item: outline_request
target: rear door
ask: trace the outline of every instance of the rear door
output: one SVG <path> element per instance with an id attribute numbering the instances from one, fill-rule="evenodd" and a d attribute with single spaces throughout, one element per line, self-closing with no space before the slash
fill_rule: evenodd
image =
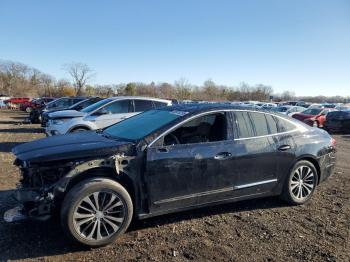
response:
<path id="1" fill-rule="evenodd" d="M 235 163 L 233 171 L 236 174 L 237 178 L 235 187 L 238 195 L 242 195 L 259 193 L 269 191 L 276 185 L 277 177 L 278 163 L 277 165 L 278 146 L 275 139 L 270 135 L 274 132 L 277 133 L 277 126 L 275 120 L 272 118 L 267 118 L 263 112 L 255 112 L 238 111 L 233 112 L 235 141 L 234 145 L 234 157 Z M 272 121 L 269 123 L 273 126 L 271 128 L 268 121 Z"/>

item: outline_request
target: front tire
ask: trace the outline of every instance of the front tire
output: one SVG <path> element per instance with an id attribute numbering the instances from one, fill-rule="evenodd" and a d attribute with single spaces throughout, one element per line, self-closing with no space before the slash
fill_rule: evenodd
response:
<path id="1" fill-rule="evenodd" d="M 81 182 L 72 188 L 65 197 L 62 204 L 61 215 L 61 222 L 63 229 L 69 237 L 81 244 L 93 247 L 103 246 L 109 244 L 115 240 L 118 236 L 126 231 L 132 219 L 133 213 L 133 206 L 131 198 L 129 194 L 125 188 L 117 182 L 113 180 L 105 178 L 93 178 Z"/>
<path id="2" fill-rule="evenodd" d="M 318 178 L 317 171 L 314 165 L 310 162 L 305 160 L 301 160 L 295 164 L 285 182 L 281 198 L 290 204 L 296 205 L 300 205 L 305 203 L 310 200 L 316 188 L 318 182 Z"/>

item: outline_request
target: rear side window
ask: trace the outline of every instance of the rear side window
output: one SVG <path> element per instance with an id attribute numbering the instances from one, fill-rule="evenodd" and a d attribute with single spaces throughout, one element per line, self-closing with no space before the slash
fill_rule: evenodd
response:
<path id="1" fill-rule="evenodd" d="M 155 108 L 160 108 L 168 105 L 167 104 L 167 103 L 155 101 L 153 101 Z"/>
<path id="2" fill-rule="evenodd" d="M 254 135 L 254 134 L 251 122 L 247 112 L 234 112 L 234 116 L 236 125 L 237 133 L 238 138 L 246 138 L 253 137 Z"/>
<path id="3" fill-rule="evenodd" d="M 269 130 L 265 116 L 265 114 L 261 113 L 249 113 L 253 124 L 255 128 L 255 129 L 256 136 L 262 136 L 269 135 Z"/>
<path id="4" fill-rule="evenodd" d="M 275 119 L 272 115 L 266 114 L 265 115 L 268 126 L 270 132 L 268 133 L 273 134 L 279 133 L 278 132 L 278 128 L 277 123 Z"/>
<path id="5" fill-rule="evenodd" d="M 141 112 L 149 110 L 153 108 L 153 104 L 152 101 L 148 100 L 134 100 L 135 110 L 135 112 Z"/>
<path id="6" fill-rule="evenodd" d="M 296 126 L 288 121 L 281 118 L 278 118 L 278 126 L 279 132 L 284 132 L 291 131 L 297 128 L 296 127 Z"/>

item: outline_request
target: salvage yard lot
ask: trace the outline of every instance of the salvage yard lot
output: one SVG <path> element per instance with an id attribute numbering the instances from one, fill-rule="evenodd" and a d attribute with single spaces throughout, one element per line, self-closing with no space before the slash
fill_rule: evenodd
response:
<path id="1" fill-rule="evenodd" d="M 134 222 L 128 232 L 111 245 L 97 249 L 86 249 L 72 244 L 64 238 L 57 219 L 43 223 L 35 222 L 25 222 L 14 224 L 6 224 L 2 218 L 3 212 L 14 204 L 10 196 L 18 180 L 18 171 L 12 164 L 14 160 L 11 149 L 15 146 L 44 136 L 39 125 L 21 124 L 27 115 L 18 111 L 0 110 L 0 261 L 21 259 L 72 260 L 85 260 L 108 261 L 114 258 L 119 261 L 143 260 L 160 261 L 212 260 L 223 261 L 303 261 L 350 261 L 350 136 L 336 135 L 338 154 L 338 160 L 335 175 L 320 186 L 310 202 L 303 206 L 287 206 L 277 198 L 271 198 L 247 201 L 163 216 Z"/>

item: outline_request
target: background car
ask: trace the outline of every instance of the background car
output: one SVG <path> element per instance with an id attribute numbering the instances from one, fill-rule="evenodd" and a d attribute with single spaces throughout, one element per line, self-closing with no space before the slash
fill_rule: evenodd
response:
<path id="1" fill-rule="evenodd" d="M 53 112 L 70 109 L 70 107 L 77 105 L 78 103 L 87 99 L 88 97 L 81 96 L 79 97 L 63 97 L 55 100 L 47 104 L 41 113 L 41 126 L 44 127 L 46 126 L 48 119 L 48 114 Z"/>
<path id="2" fill-rule="evenodd" d="M 270 110 L 276 107 L 277 107 L 277 105 L 273 103 L 265 103 L 261 105 L 261 109 L 268 110 Z"/>
<path id="3" fill-rule="evenodd" d="M 301 121 L 309 125 L 310 126 L 318 127 L 322 128 L 326 118 L 326 116 L 329 111 L 333 111 L 335 109 L 325 108 L 327 109 L 319 108 L 310 108 L 302 112 L 294 114 L 292 117 Z"/>
<path id="4" fill-rule="evenodd" d="M 271 111 L 276 112 L 283 113 L 285 114 L 291 107 L 292 109 L 292 106 L 286 105 L 280 105 L 282 106 L 278 106 L 271 108 Z"/>
<path id="5" fill-rule="evenodd" d="M 40 108 L 51 102 L 55 100 L 57 98 L 49 97 L 40 97 L 42 98 L 31 99 L 33 100 L 24 103 L 20 105 L 20 110 L 25 111 L 29 113 L 34 109 L 39 108 Z"/>
<path id="6" fill-rule="evenodd" d="M 26 97 L 15 97 L 8 99 L 3 102 L 7 105 L 7 107 L 14 109 L 15 108 L 19 108 L 21 104 L 25 103 L 26 102 L 30 101 L 30 98 Z"/>
<path id="7" fill-rule="evenodd" d="M 305 111 L 305 107 L 297 106 L 293 106 L 289 108 L 285 113 L 287 115 L 291 117 L 295 114 L 301 112 Z"/>
<path id="8" fill-rule="evenodd" d="M 327 117 L 329 112 L 335 111 L 335 109 L 331 108 L 326 108 L 318 115 L 311 118 L 305 119 L 304 122 L 305 123 L 309 125 L 314 127 L 323 128 Z"/>
<path id="9" fill-rule="evenodd" d="M 141 112 L 160 107 L 167 106 L 173 103 L 169 100 L 158 99 L 156 98 L 119 96 L 119 97 L 108 98 L 100 101 L 85 108 L 79 112 L 75 110 L 68 110 L 49 114 L 50 121 L 45 131 L 48 136 L 66 134 L 66 133 L 90 130 L 95 130 L 107 127 Z"/>
<path id="10" fill-rule="evenodd" d="M 350 109 L 346 110 L 329 112 L 327 115 L 326 120 L 324 124 L 324 127 L 327 131 L 332 132 L 350 133 Z"/>
<path id="11" fill-rule="evenodd" d="M 43 114 L 45 120 L 42 121 L 42 126 L 47 126 L 51 119 L 50 116 L 51 113 L 56 112 L 61 112 L 71 110 L 80 111 L 85 108 L 102 100 L 102 98 L 98 97 L 89 97 L 89 98 L 82 100 L 65 109 L 56 111 L 57 110 L 52 110 Z"/>

